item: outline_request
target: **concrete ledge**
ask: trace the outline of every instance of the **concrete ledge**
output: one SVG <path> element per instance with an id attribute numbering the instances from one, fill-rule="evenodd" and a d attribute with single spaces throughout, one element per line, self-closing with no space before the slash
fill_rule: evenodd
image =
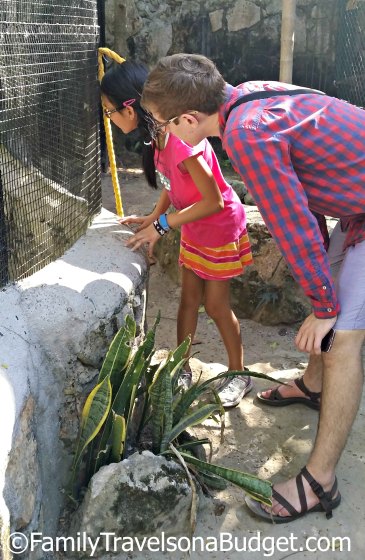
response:
<path id="1" fill-rule="evenodd" d="M 64 498 L 62 492 L 67 477 L 78 426 L 78 418 L 83 400 L 96 376 L 111 338 L 123 323 L 126 314 L 132 314 L 142 331 L 145 323 L 146 288 L 148 273 L 147 260 L 141 252 L 133 253 L 123 245 L 132 231 L 119 224 L 115 215 L 104 210 L 95 219 L 88 230 L 64 256 L 28 278 L 5 288 L 0 293 L 0 419 L 2 436 L 0 443 L 0 524 L 2 528 L 2 544 L 9 531 L 42 531 L 46 535 L 55 535 Z M 3 559 L 12 557 L 3 545 Z"/>

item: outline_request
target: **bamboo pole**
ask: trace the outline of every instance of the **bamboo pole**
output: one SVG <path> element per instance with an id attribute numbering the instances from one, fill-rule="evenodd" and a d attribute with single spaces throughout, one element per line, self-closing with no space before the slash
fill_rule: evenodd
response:
<path id="1" fill-rule="evenodd" d="M 282 0 L 282 14 L 281 37 L 280 71 L 279 81 L 288 83 L 292 83 L 293 57 L 295 29 L 296 5 L 296 0 Z"/>

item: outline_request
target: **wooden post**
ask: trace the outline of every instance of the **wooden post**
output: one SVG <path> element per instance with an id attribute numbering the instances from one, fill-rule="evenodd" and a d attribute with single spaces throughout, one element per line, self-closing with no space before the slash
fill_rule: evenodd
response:
<path id="1" fill-rule="evenodd" d="M 280 72 L 279 80 L 288 83 L 292 83 L 293 54 L 294 46 L 295 25 L 296 9 L 296 0 L 282 0 L 282 15 L 281 38 Z"/>

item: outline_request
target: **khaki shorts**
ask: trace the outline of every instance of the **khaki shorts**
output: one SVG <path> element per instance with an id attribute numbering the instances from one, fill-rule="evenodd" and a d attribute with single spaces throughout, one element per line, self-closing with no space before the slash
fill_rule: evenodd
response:
<path id="1" fill-rule="evenodd" d="M 343 251 L 343 244 L 345 239 L 345 235 L 341 230 L 340 222 L 338 222 L 330 237 L 330 243 L 328 251 L 332 274 L 335 281 L 337 295 L 341 309 L 334 327 L 335 330 L 360 330 L 365 329 L 365 240 Z"/>

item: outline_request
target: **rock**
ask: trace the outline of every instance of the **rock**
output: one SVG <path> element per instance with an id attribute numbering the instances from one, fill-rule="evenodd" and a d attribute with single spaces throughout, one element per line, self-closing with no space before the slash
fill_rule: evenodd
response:
<path id="1" fill-rule="evenodd" d="M 220 29 L 222 29 L 223 9 L 213 10 L 209 15 L 209 16 L 211 27 L 213 33 L 219 30 Z"/>
<path id="2" fill-rule="evenodd" d="M 245 205 L 252 206 L 256 206 L 255 202 L 252 196 L 249 192 L 247 192 L 244 197 L 244 199 L 243 201 Z"/>
<path id="3" fill-rule="evenodd" d="M 243 0 L 242 2 L 238 2 L 234 4 L 233 8 L 227 11 L 227 21 L 228 31 L 232 32 L 252 27 L 260 21 L 260 7 L 250 2 Z"/>
<path id="4" fill-rule="evenodd" d="M 242 203 L 245 201 L 245 197 L 247 196 L 248 192 L 247 188 L 242 180 L 229 180 L 229 182 L 231 186 L 236 193 L 237 195 L 240 199 Z"/>
<path id="5" fill-rule="evenodd" d="M 71 533 L 84 532 L 93 539 L 103 532 L 110 532 L 116 536 L 143 537 L 159 535 L 163 532 L 167 535 L 189 535 L 190 529 L 191 488 L 183 468 L 173 461 L 169 461 L 148 451 L 136 453 L 121 462 L 102 467 L 92 478 L 80 508 L 76 511 L 71 526 Z"/>

